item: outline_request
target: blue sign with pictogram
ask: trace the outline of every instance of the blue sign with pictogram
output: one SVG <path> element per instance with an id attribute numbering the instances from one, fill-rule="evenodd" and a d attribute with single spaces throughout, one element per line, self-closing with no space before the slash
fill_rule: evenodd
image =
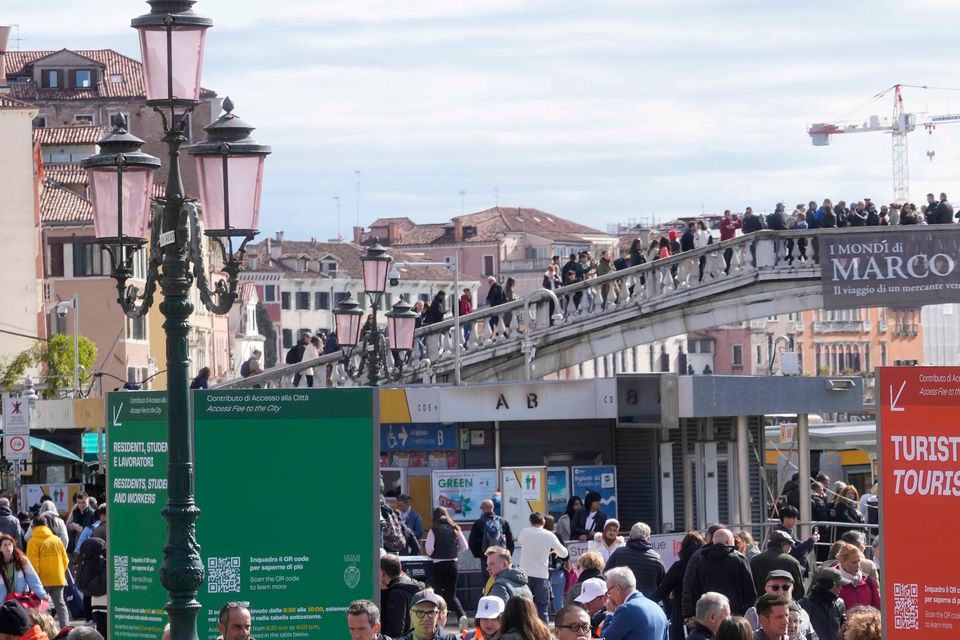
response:
<path id="1" fill-rule="evenodd" d="M 438 451 L 445 451 L 456 450 L 458 445 L 455 424 L 425 423 L 423 424 L 380 424 L 380 434 L 381 452 Z"/>

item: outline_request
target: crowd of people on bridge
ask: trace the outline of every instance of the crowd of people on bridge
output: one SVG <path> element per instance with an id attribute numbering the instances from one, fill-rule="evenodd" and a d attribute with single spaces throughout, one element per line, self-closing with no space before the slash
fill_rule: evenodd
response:
<path id="1" fill-rule="evenodd" d="M 762 551 L 747 530 L 735 531 L 718 522 L 702 532 L 690 531 L 683 538 L 676 561 L 666 568 L 651 542 L 651 528 L 641 521 L 622 531 L 619 520 L 607 516 L 598 493 L 571 497 L 562 516 L 531 513 L 528 525 L 516 533 L 498 512 L 494 499 L 482 502 L 480 515 L 466 536 L 442 506 L 435 508 L 427 528 L 407 496 L 400 496 L 396 511 L 382 503 L 383 554 L 381 560 L 381 609 L 366 600 L 353 603 L 346 619 L 353 640 L 469 640 L 586 640 L 594 637 L 609 640 L 753 640 L 880 640 L 878 566 L 866 557 L 867 538 L 862 511 L 876 508 L 869 498 L 862 503 L 853 485 L 831 484 L 822 474 L 811 482 L 811 510 L 825 526 L 801 542 L 797 537 L 799 476 L 787 482 L 773 508 L 773 519 Z M 472 622 L 457 596 L 458 557 L 467 550 L 481 562 L 484 587 Z M 407 576 L 400 556 L 425 552 L 434 560 L 430 585 Z M 448 613 L 458 633 L 446 630 Z M 426 532 L 426 549 L 416 548 Z M 574 561 L 571 544 L 579 543 Z"/>

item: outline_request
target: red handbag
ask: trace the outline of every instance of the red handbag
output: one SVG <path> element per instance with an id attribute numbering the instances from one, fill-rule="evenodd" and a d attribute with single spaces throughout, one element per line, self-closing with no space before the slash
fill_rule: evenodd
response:
<path id="1" fill-rule="evenodd" d="M 31 591 L 25 592 L 8 592 L 5 598 L 5 601 L 15 600 L 21 604 L 24 608 L 31 609 L 37 609 L 41 611 L 47 610 L 49 603 L 44 599 L 39 598 L 35 593 Z"/>

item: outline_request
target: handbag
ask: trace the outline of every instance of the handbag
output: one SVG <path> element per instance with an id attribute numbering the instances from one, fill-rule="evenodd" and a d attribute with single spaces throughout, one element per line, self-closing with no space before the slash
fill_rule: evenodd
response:
<path id="1" fill-rule="evenodd" d="M 72 619 L 84 619 L 84 608 L 83 597 L 76 584 L 71 572 L 68 568 L 65 573 L 67 584 L 64 588 L 64 599 L 66 603 Z"/>
<path id="2" fill-rule="evenodd" d="M 17 592 L 12 590 L 13 585 L 7 583 L 7 578 L 5 570 L 3 573 L 3 581 L 7 591 L 4 601 L 14 600 L 20 603 L 24 608 L 31 609 L 37 609 L 41 611 L 46 611 L 50 603 L 45 599 L 41 599 L 36 593 L 31 590 L 24 592 Z"/>

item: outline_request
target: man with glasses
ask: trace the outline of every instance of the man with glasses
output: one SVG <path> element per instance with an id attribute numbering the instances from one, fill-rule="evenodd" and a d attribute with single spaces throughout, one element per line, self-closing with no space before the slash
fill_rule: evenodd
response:
<path id="1" fill-rule="evenodd" d="M 792 582 L 794 586 L 794 596 L 798 599 L 804 596 L 802 577 L 802 568 L 799 561 L 791 555 L 795 541 L 791 534 L 783 530 L 775 530 L 771 535 L 766 550 L 750 560 L 750 567 L 757 593 L 762 595 L 764 587 L 764 578 L 775 570 L 787 571 L 792 577 Z"/>
<path id="2" fill-rule="evenodd" d="M 771 595 L 781 595 L 789 599 L 793 599 L 794 577 L 790 572 L 783 570 L 773 570 L 767 574 L 763 593 Z M 808 614 L 805 610 L 801 610 L 799 632 L 801 638 L 809 639 L 815 637 L 814 631 Z M 760 622 L 756 607 L 751 607 L 744 616 L 750 624 L 752 628 L 756 629 L 760 627 Z"/>
<path id="3" fill-rule="evenodd" d="M 555 620 L 554 634 L 558 640 L 590 640 L 591 636 L 591 622 L 587 613 L 580 605 L 572 604 L 562 608 L 556 613 Z"/>
<path id="4" fill-rule="evenodd" d="M 636 590 L 636 579 L 632 571 L 627 567 L 618 567 L 606 572 L 607 596 L 607 609 L 610 613 L 604 622 L 602 632 L 604 640 L 668 640 L 668 623 L 665 613 L 657 604 Z"/>
<path id="5" fill-rule="evenodd" d="M 412 630 L 397 640 L 432 640 L 437 630 L 441 609 L 441 599 L 431 590 L 424 590 L 415 594 L 411 601 L 410 613 Z"/>
<path id="6" fill-rule="evenodd" d="M 251 626 L 252 620 L 248 602 L 227 602 L 219 611 L 217 628 L 224 640 L 251 640 Z"/>
<path id="7" fill-rule="evenodd" d="M 583 581 L 581 594 L 574 598 L 574 602 L 585 608 L 590 618 L 591 626 L 593 633 L 593 637 L 597 638 L 601 637 L 602 625 L 606 616 L 607 587 L 605 581 L 599 578 L 591 578 Z"/>

